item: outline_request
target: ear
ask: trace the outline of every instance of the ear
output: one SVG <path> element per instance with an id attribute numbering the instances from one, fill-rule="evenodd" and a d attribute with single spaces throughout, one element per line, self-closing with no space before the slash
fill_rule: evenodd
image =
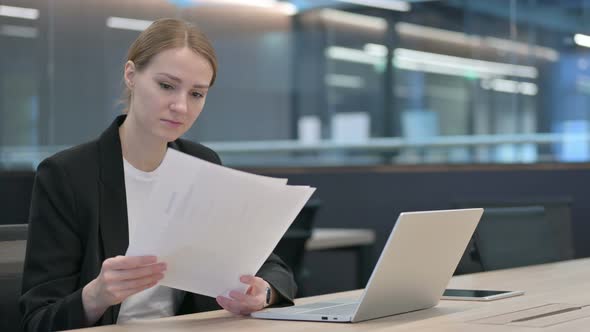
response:
<path id="1" fill-rule="evenodd" d="M 124 77 L 125 83 L 128 89 L 132 91 L 134 84 L 134 80 L 136 72 L 136 67 L 134 63 L 134 62 L 130 60 L 126 62 L 124 69 Z"/>

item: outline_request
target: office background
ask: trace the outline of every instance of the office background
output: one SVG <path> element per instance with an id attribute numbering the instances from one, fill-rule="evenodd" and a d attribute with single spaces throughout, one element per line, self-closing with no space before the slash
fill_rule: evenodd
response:
<path id="1" fill-rule="evenodd" d="M 572 230 L 573 257 L 590 256 L 587 196 L 584 179 L 588 178 L 590 115 L 588 108 L 590 85 L 590 4 L 582 0 L 519 0 L 377 1 L 295 0 L 291 1 L 185 0 L 1 0 L 0 5 L 0 159 L 3 224 L 26 222 L 32 171 L 41 159 L 59 150 L 95 138 L 121 110 L 122 72 L 127 48 L 149 22 L 160 17 L 179 17 L 198 24 L 211 38 L 219 56 L 219 76 L 207 99 L 206 109 L 186 137 L 207 144 L 219 152 L 226 165 L 264 174 L 289 177 L 291 182 L 318 186 L 316 197 L 321 203 L 313 225 L 320 227 L 370 228 L 377 233 L 373 257 L 380 251 L 399 211 L 460 207 L 474 204 L 543 206 L 547 210 L 558 201 L 569 209 L 557 219 Z M 347 252 L 309 254 L 307 265 L 313 285 L 306 291 L 311 294 L 354 288 L 355 282 L 350 266 L 355 257 Z M 324 279 L 326 261 L 332 261 L 342 280 Z"/>

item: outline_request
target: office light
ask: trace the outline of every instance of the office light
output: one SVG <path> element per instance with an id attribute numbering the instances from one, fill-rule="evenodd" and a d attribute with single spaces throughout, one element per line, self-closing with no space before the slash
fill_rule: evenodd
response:
<path id="1" fill-rule="evenodd" d="M 488 80 L 483 80 L 479 83 L 481 87 L 486 90 L 490 90 L 507 93 L 528 95 L 533 96 L 538 93 L 538 88 L 535 83 L 514 81 L 514 80 L 496 78 Z"/>
<path id="2" fill-rule="evenodd" d="M 590 36 L 583 34 L 575 34 L 574 37 L 574 42 L 579 46 L 586 47 L 590 48 Z"/>
<path id="3" fill-rule="evenodd" d="M 138 31 L 142 31 L 146 29 L 154 21 L 127 18 L 119 17 L 108 17 L 106 22 L 106 26 L 110 28 L 116 29 L 120 29 Z"/>
<path id="4" fill-rule="evenodd" d="M 364 47 L 364 51 L 368 54 L 377 57 L 386 57 L 388 52 L 388 50 L 386 46 L 381 44 L 367 43 Z"/>
<path id="5" fill-rule="evenodd" d="M 275 6 L 278 10 L 279 11 L 286 15 L 291 16 L 292 16 L 298 13 L 298 9 L 296 5 L 292 3 L 286 2 L 280 2 L 275 5 Z"/>
<path id="6" fill-rule="evenodd" d="M 269 8 L 273 7 L 277 4 L 277 0 L 254 0 L 256 1 L 248 0 L 201 0 L 197 2 L 199 4 L 222 5 L 238 5 L 258 7 Z"/>
<path id="7" fill-rule="evenodd" d="M 467 77 L 473 77 L 490 78 L 496 76 L 513 76 L 534 79 L 538 77 L 538 72 L 537 68 L 530 66 L 518 65 L 480 60 L 427 52 L 400 48 L 394 50 L 393 64 L 400 69 L 427 72 L 448 75 Z M 330 59 L 344 61 L 373 65 L 383 65 L 387 59 L 383 56 L 387 53 L 384 45 L 376 44 L 366 44 L 363 50 L 338 46 L 331 46 L 325 49 L 325 56 Z"/>
<path id="8" fill-rule="evenodd" d="M 358 63 L 372 65 L 380 65 L 385 63 L 385 59 L 383 57 L 371 55 L 362 50 L 350 48 L 335 46 L 331 46 L 325 49 L 325 56 L 330 59 L 334 60 L 338 60 Z"/>
<path id="9" fill-rule="evenodd" d="M 193 0 L 196 4 L 201 5 L 215 6 L 222 5 L 234 5 L 254 7 L 273 9 L 277 10 L 280 13 L 291 16 L 296 14 L 298 11 L 296 5 L 292 3 L 288 2 L 273 0 L 207 0 L 198 0 L 200 1 Z"/>
<path id="10" fill-rule="evenodd" d="M 320 17 L 325 20 L 337 23 L 351 25 L 364 28 L 378 30 L 386 30 L 388 26 L 387 22 L 384 18 L 373 16 L 359 14 L 343 11 L 331 9 L 324 9 L 320 11 Z"/>
<path id="11" fill-rule="evenodd" d="M 362 77 L 353 75 L 333 74 L 326 74 L 325 79 L 325 84 L 332 87 L 346 88 L 357 89 L 363 88 L 365 85 L 364 79 Z"/>
<path id="12" fill-rule="evenodd" d="M 444 43 L 452 43 L 468 47 L 481 48 L 487 47 L 495 49 L 499 51 L 527 56 L 532 55 L 550 61 L 557 61 L 559 58 L 559 54 L 555 49 L 504 39 L 493 37 L 483 37 L 475 35 L 470 35 L 460 32 L 419 25 L 405 22 L 398 22 L 395 26 L 396 31 L 403 36 L 408 36 L 413 38 L 428 39 Z"/>
<path id="13" fill-rule="evenodd" d="M 519 85 L 519 90 L 521 94 L 534 96 L 535 95 L 538 93 L 538 88 L 536 84 L 528 82 L 521 82 Z"/>
<path id="14" fill-rule="evenodd" d="M 336 0 L 336 1 L 353 4 L 371 7 L 389 10 L 392 10 L 406 12 L 411 10 L 411 5 L 405 1 L 397 0 Z"/>
<path id="15" fill-rule="evenodd" d="M 10 25 L 2 25 L 0 28 L 0 35 L 23 38 L 35 38 L 38 36 L 38 32 L 37 28 L 33 27 L 24 26 Z"/>
<path id="16" fill-rule="evenodd" d="M 12 6 L 0 5 L 0 16 L 28 19 L 31 20 L 35 20 L 39 18 L 39 9 Z"/>
<path id="17" fill-rule="evenodd" d="M 474 74 L 484 77 L 491 76 L 514 76 L 534 79 L 538 77 L 538 72 L 537 68 L 530 66 L 517 65 L 466 58 L 447 55 L 399 48 L 394 50 L 394 64 L 399 68 L 413 70 L 429 69 L 434 70 L 438 69 L 442 72 L 451 74 L 468 76 Z"/>

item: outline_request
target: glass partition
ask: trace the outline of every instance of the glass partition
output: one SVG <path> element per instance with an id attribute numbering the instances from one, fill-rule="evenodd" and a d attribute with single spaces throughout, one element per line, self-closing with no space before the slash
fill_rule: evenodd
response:
<path id="1" fill-rule="evenodd" d="M 585 1 L 499 0 L 398 1 L 344 0 L 241 1 L 233 0 L 3 0 L 0 6 L 0 169 L 34 168 L 42 159 L 59 150 L 96 138 L 121 110 L 122 73 L 127 47 L 150 22 L 161 17 L 179 17 L 197 24 L 212 38 L 219 57 L 219 77 L 207 100 L 206 109 L 186 137 L 211 146 L 229 166 L 317 166 L 573 162 L 589 162 L 590 154 L 588 97 L 590 93 L 590 30 L 588 26 L 588 5 Z"/>

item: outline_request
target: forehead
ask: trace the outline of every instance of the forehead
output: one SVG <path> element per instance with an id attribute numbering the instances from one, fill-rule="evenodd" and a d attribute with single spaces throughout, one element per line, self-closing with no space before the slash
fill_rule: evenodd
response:
<path id="1" fill-rule="evenodd" d="M 208 60 L 203 56 L 186 47 L 169 49 L 160 52 L 153 57 L 148 65 L 147 70 L 153 73 L 166 73 L 179 78 L 185 83 L 200 85 L 208 85 L 212 79 L 213 73 L 212 67 Z"/>

